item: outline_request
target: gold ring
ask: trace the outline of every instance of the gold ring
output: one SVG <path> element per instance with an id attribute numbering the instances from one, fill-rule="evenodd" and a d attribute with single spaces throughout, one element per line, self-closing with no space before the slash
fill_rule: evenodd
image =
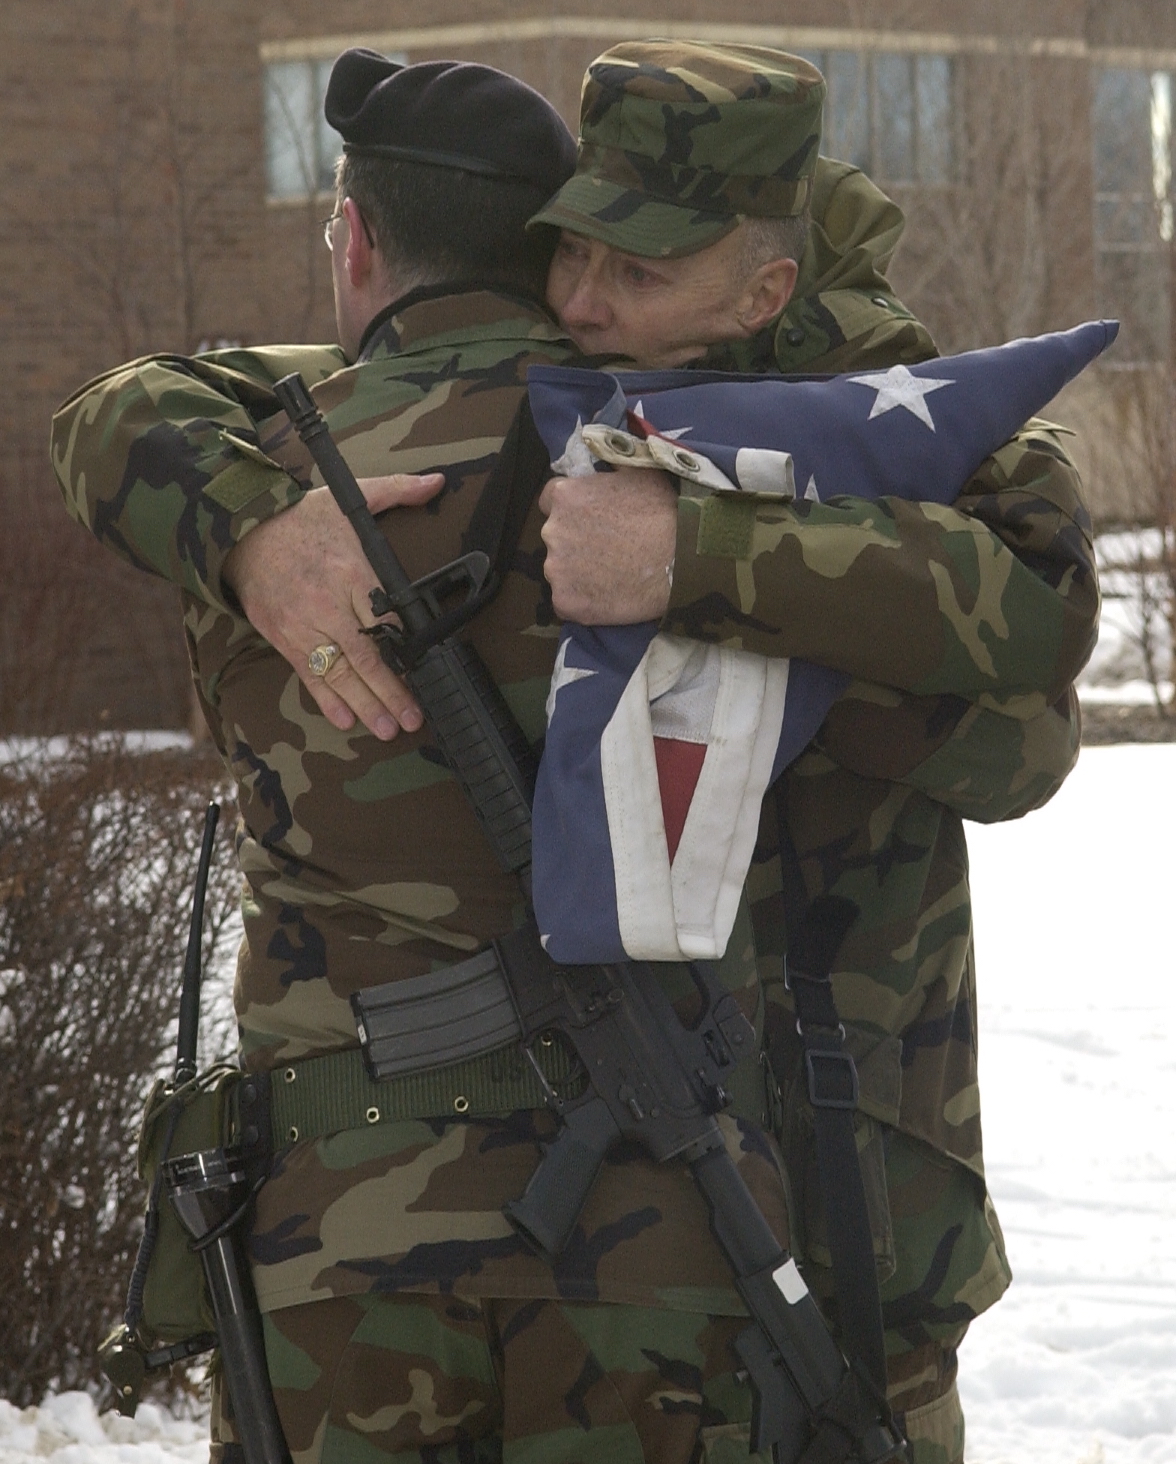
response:
<path id="1" fill-rule="evenodd" d="M 321 677 L 326 675 L 340 655 L 340 647 L 333 643 L 325 643 L 315 647 L 308 656 L 308 666 L 311 674 Z"/>

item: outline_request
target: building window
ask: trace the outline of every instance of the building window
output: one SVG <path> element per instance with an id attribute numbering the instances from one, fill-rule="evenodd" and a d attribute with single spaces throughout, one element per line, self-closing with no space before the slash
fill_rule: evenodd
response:
<path id="1" fill-rule="evenodd" d="M 1173 230 L 1172 166 L 1173 129 L 1171 76 L 1166 72 L 1107 68 L 1095 75 L 1092 124 L 1096 282 L 1100 309 L 1122 321 L 1117 358 L 1122 363 L 1167 360 L 1170 349 L 1170 279 Z"/>
<path id="2" fill-rule="evenodd" d="M 956 169 L 953 133 L 955 70 L 952 58 L 940 54 L 848 51 L 833 50 L 807 56 L 825 75 L 829 89 L 824 117 L 822 153 L 853 163 L 880 181 L 937 185 L 955 181 Z"/>
<path id="3" fill-rule="evenodd" d="M 267 197 L 278 200 L 296 200 L 333 191 L 335 164 L 342 150 L 342 138 L 326 121 L 322 109 L 334 59 L 297 59 L 272 62 L 264 66 L 264 121 L 266 160 Z M 408 57 L 398 54 L 391 59 L 405 63 Z"/>

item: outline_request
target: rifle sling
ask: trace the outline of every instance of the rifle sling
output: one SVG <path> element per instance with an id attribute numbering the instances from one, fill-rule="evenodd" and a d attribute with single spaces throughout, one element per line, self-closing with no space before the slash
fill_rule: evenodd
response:
<path id="1" fill-rule="evenodd" d="M 488 555 L 496 581 L 500 582 L 511 567 L 525 519 L 551 468 L 548 453 L 534 423 L 525 390 L 461 540 L 463 553 L 479 549 Z"/>
<path id="2" fill-rule="evenodd" d="M 788 967 L 787 977 L 794 999 L 803 1048 L 809 1098 L 812 1106 L 819 1189 L 827 1227 L 842 1344 L 848 1356 L 859 1364 L 882 1399 L 886 1392 L 886 1368 L 881 1305 L 871 1226 L 855 1136 L 854 1117 L 858 1095 L 858 1080 L 853 1058 L 843 1047 L 844 1029 L 836 1012 L 829 969 L 804 971 Z M 783 779 L 776 784 L 777 822 L 788 952 L 798 948 L 810 906 L 797 851 L 788 826 Z M 776 1051 L 768 1053 L 779 1083 L 786 1079 Z"/>

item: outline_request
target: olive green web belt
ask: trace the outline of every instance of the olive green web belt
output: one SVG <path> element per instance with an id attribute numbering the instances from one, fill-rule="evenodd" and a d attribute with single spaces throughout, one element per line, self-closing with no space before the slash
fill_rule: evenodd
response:
<path id="1" fill-rule="evenodd" d="M 295 1142 L 321 1138 L 341 1131 L 407 1120 L 447 1118 L 457 1120 L 502 1116 L 519 1109 L 546 1107 L 546 1096 L 539 1079 L 516 1042 L 472 1058 L 378 1082 L 369 1077 L 359 1048 L 295 1062 L 269 1072 L 271 1128 L 275 1150 Z M 577 1065 L 574 1057 L 558 1039 L 540 1038 L 532 1052 L 550 1087 L 566 1097 Z"/>

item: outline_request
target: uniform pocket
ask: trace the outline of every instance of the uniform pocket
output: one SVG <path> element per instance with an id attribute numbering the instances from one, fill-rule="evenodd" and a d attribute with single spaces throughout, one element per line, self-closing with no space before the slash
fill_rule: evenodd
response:
<path id="1" fill-rule="evenodd" d="M 148 1099 L 139 1137 L 138 1164 L 140 1176 L 152 1190 L 159 1170 L 167 1158 L 217 1147 L 229 1141 L 232 1097 L 242 1073 L 229 1065 L 217 1065 L 175 1093 L 169 1084 L 157 1082 Z M 163 1188 L 155 1196 L 158 1213 L 158 1228 L 145 1277 L 140 1332 L 154 1343 L 173 1344 L 216 1329 L 200 1256 L 193 1252 Z"/>

